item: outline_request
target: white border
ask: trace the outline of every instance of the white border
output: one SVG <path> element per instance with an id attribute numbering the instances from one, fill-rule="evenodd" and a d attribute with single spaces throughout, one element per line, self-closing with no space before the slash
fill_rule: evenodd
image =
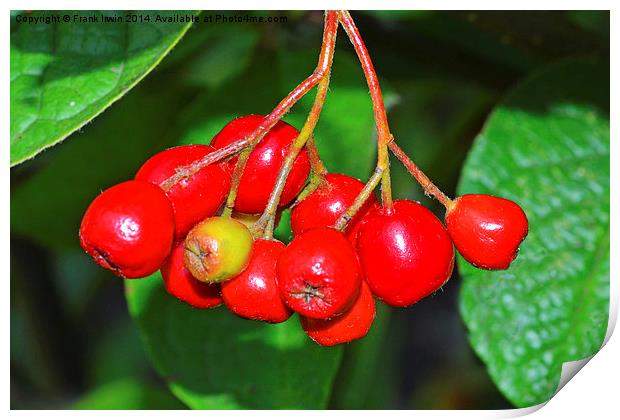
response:
<path id="1" fill-rule="evenodd" d="M 237 419 L 248 416 L 254 419 L 272 419 L 276 417 L 291 417 L 316 420 L 316 416 L 331 418 L 346 416 L 385 416 L 410 419 L 441 418 L 478 419 L 515 417 L 531 413 L 530 417 L 538 419 L 552 419 L 591 416 L 604 419 L 618 414 L 617 394 L 618 376 L 620 372 L 620 339 L 611 335 L 617 319 L 619 291 L 618 284 L 618 251 L 615 238 L 620 236 L 618 226 L 613 217 L 610 224 L 611 235 L 611 306 L 609 327 L 604 347 L 592 359 L 584 370 L 545 405 L 526 409 L 498 411 L 417 411 L 413 413 L 406 411 L 370 411 L 362 412 L 322 411 L 318 413 L 312 411 L 276 412 L 263 411 L 243 412 L 165 412 L 161 411 L 135 412 L 114 411 L 113 416 L 137 418 L 146 415 L 157 418 L 182 415 L 190 417 L 202 418 L 206 415 L 224 419 Z M 135 0 L 130 2 L 126 0 L 88 1 L 67 0 L 53 1 L 6 1 L 5 18 L 0 23 L 4 32 L 2 76 L 5 82 L 2 86 L 2 126 L 7 133 L 9 127 L 10 91 L 8 82 L 10 78 L 9 47 L 9 27 L 8 10 L 69 9 L 204 9 L 208 10 L 281 9 L 303 9 L 348 8 L 353 10 L 388 9 L 473 10 L 479 9 L 514 10 L 590 9 L 611 10 L 612 80 L 611 118 L 612 136 L 618 131 L 617 94 L 620 90 L 614 74 L 617 69 L 617 53 L 618 39 L 616 25 L 619 21 L 611 1 L 542 1 L 538 0 L 504 1 L 478 1 L 459 2 L 454 0 L 405 2 L 396 0 L 383 0 L 379 3 L 367 1 L 270 1 L 256 2 L 229 0 L 221 2 L 186 0 L 172 2 Z M 3 241 L 1 267 L 5 281 L 5 304 L 3 328 L 5 344 L 2 350 L 5 379 L 3 386 L 4 407 L 10 408 L 10 351 L 9 347 L 10 327 L 10 287 L 9 244 L 10 174 L 8 167 L 2 174 L 1 182 L 3 202 L 2 215 L 5 222 L 1 226 Z M 53 411 L 31 413 L 27 411 L 12 411 L 10 415 L 18 417 L 43 416 L 51 419 L 77 416 L 108 417 L 110 413 L 103 411 L 81 412 Z M 611 179 L 620 179 L 618 171 L 618 152 L 612 141 L 611 154 Z M 619 214 L 618 198 L 612 184 L 611 205 L 611 215 Z M 4 162 L 9 163 L 9 142 L 5 139 L 5 145 L 0 152 Z"/>

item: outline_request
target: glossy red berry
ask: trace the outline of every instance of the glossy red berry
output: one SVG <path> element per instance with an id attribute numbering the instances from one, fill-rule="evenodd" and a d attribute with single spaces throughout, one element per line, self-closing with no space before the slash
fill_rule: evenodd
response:
<path id="1" fill-rule="evenodd" d="M 280 293 L 288 307 L 306 317 L 322 319 L 327 319 L 344 312 L 356 298 L 359 291 L 361 280 L 359 265 L 356 254 L 352 246 L 340 232 L 333 228 L 321 227 L 309 230 L 296 237 L 282 253 L 277 263 L 277 276 Z"/>
<path id="2" fill-rule="evenodd" d="M 135 180 L 121 183 L 106 190 L 94 199 L 86 211 L 81 223 L 79 234 L 81 246 L 101 266 L 124 278 L 140 278 L 151 274 L 157 270 L 170 252 L 174 231 L 174 215 L 171 203 L 160 188 L 148 182 Z"/>
<path id="3" fill-rule="evenodd" d="M 357 222 L 352 225 L 348 225 L 346 237 L 356 250 L 357 248 L 357 238 L 361 227 L 365 222 L 369 215 L 380 210 L 381 209 L 381 205 L 375 198 L 372 203 L 366 211 L 355 216 L 358 218 Z"/>
<path id="4" fill-rule="evenodd" d="M 172 203 L 175 213 L 175 235 L 177 239 L 182 239 L 194 225 L 205 218 L 214 215 L 226 198 L 230 185 L 230 175 L 226 167 L 222 164 L 212 164 L 202 169 L 188 178 L 182 180 L 167 191 L 166 194 Z M 176 173 L 176 169 L 191 163 L 214 151 L 213 147 L 205 145 L 187 145 L 168 149 L 153 156 L 143 164 L 134 179 L 147 181 L 158 185 Z"/>
<path id="5" fill-rule="evenodd" d="M 169 294 L 186 303 L 197 308 L 206 309 L 218 306 L 222 303 L 222 299 L 220 295 L 220 287 L 216 284 L 209 284 L 196 280 L 185 266 L 184 259 L 184 243 L 181 241 L 173 247 L 173 251 L 163 264 L 161 268 L 161 272 L 164 282 L 165 288 Z"/>
<path id="6" fill-rule="evenodd" d="M 191 229 L 184 242 L 184 257 L 185 265 L 190 272 L 197 280 L 209 283 L 219 283 L 229 279 L 239 274 L 246 268 L 250 258 L 252 248 L 253 238 L 247 227 L 242 223 L 229 217 L 212 217 L 204 220 Z"/>
<path id="7" fill-rule="evenodd" d="M 262 212 L 266 206 L 270 195 L 289 147 L 299 134 L 298 130 L 285 122 L 279 121 L 261 140 L 249 156 L 238 190 L 234 209 L 239 212 L 253 214 Z M 250 115 L 237 118 L 226 125 L 211 141 L 211 145 L 216 148 L 221 148 L 249 135 L 259 126 L 263 119 L 261 115 Z M 279 205 L 283 206 L 291 202 L 299 193 L 303 187 L 308 176 L 310 167 L 307 152 L 303 149 L 297 157 L 287 180 L 281 196 Z M 236 163 L 237 157 L 230 161 L 232 166 Z"/>
<path id="8" fill-rule="evenodd" d="M 528 220 L 522 208 L 513 201 L 498 197 L 481 194 L 467 194 L 455 199 L 453 207 L 446 213 L 446 223 L 448 231 L 459 253 L 469 262 L 477 267 L 492 270 L 506 269 L 516 257 L 519 246 L 528 234 Z"/>
<path id="9" fill-rule="evenodd" d="M 351 205 L 364 187 L 364 183 L 346 175 L 333 173 L 326 175 L 323 183 L 291 211 L 291 229 L 295 236 L 311 228 L 323 226 L 333 226 L 342 213 Z M 357 214 L 348 224 L 345 234 L 353 230 L 355 226 L 370 206 L 378 201 L 372 193 Z"/>
<path id="10" fill-rule="evenodd" d="M 376 311 L 375 302 L 369 287 L 365 282 L 362 282 L 358 298 L 346 312 L 339 316 L 329 320 L 324 320 L 301 317 L 301 323 L 304 330 L 311 339 L 322 346 L 332 346 L 350 342 L 366 336 L 374 320 Z"/>
<path id="11" fill-rule="evenodd" d="M 361 226 L 357 240 L 357 247 L 362 267 L 373 294 L 389 305 L 402 307 L 411 305 L 434 292 L 448 280 L 452 272 L 454 263 L 454 251 L 451 239 L 440 220 L 430 211 L 419 203 L 405 200 L 394 201 L 394 209 L 390 214 L 384 209 L 371 212 Z"/>
<path id="12" fill-rule="evenodd" d="M 277 283 L 276 272 L 276 264 L 280 255 L 286 247 L 283 243 L 273 240 L 267 240 L 259 239 L 254 242 L 249 263 L 246 269 L 235 277 L 221 284 L 223 300 L 228 308 L 237 315 L 244 318 L 263 321 L 271 323 L 278 323 L 286 321 L 292 314 L 291 310 L 286 306 L 280 295 Z"/>

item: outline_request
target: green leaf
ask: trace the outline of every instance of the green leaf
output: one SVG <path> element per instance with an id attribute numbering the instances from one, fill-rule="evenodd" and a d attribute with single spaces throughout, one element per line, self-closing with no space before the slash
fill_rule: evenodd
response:
<path id="1" fill-rule="evenodd" d="M 159 273 L 146 278 L 126 282 L 126 295 L 131 313 L 137 322 L 148 351 L 159 373 L 166 378 L 173 393 L 190 407 L 196 409 L 227 409 L 324 408 L 330 395 L 331 385 L 340 362 L 342 348 L 323 348 L 314 343 L 305 335 L 296 316 L 283 323 L 274 325 L 237 318 L 224 307 L 208 310 L 197 310 L 166 294 Z"/>
<path id="2" fill-rule="evenodd" d="M 136 379 L 126 378 L 126 379 L 110 382 L 96 388 L 84 396 L 76 402 L 72 404 L 71 409 L 84 410 L 141 410 L 184 409 L 183 405 L 165 390 Z"/>
<path id="3" fill-rule="evenodd" d="M 86 371 L 88 383 L 98 385 L 119 380 L 124 378 L 137 377 L 147 377 L 152 371 L 146 352 L 142 345 L 136 325 L 130 317 L 126 316 L 120 321 L 106 323 L 105 329 L 99 333 L 93 343 L 88 347 L 86 360 L 88 364 Z"/>
<path id="4" fill-rule="evenodd" d="M 342 365 L 338 374 L 334 388 L 334 394 L 331 400 L 331 408 L 340 409 L 365 409 L 372 408 L 377 402 L 379 394 L 376 389 L 377 381 L 386 368 L 385 357 L 389 323 L 391 315 L 391 308 L 376 300 L 376 315 L 370 330 L 364 338 L 351 343 L 346 346 Z"/>
<path id="5" fill-rule="evenodd" d="M 122 96 L 151 71 L 176 44 L 189 28 L 191 24 L 155 22 L 156 16 L 190 15 L 190 13 L 169 11 L 159 12 L 139 12 L 142 19 L 148 18 L 151 22 L 127 23 L 127 17 L 131 12 L 84 12 L 65 13 L 66 16 L 97 16 L 99 23 L 84 23 L 18 24 L 11 34 L 10 58 L 11 66 L 11 117 L 10 130 L 11 166 L 20 163 L 64 139 L 96 116 Z M 55 12 L 34 12 L 29 17 L 63 17 Z M 102 22 L 103 17 L 120 16 L 125 21 L 117 23 Z"/>
<path id="6" fill-rule="evenodd" d="M 506 197 L 521 204 L 529 218 L 530 230 L 518 257 L 509 270 L 496 272 L 479 270 L 459 259 L 459 269 L 464 278 L 460 299 L 460 311 L 469 330 L 471 344 L 485 363 L 492 378 L 504 395 L 518 406 L 529 406 L 549 400 L 557 388 L 563 363 L 592 355 L 600 348 L 606 332 L 609 302 L 609 237 L 610 139 L 608 109 L 609 105 L 609 66 L 586 61 L 569 61 L 545 68 L 518 86 L 491 116 L 468 157 L 459 187 L 459 193 L 488 193 Z"/>

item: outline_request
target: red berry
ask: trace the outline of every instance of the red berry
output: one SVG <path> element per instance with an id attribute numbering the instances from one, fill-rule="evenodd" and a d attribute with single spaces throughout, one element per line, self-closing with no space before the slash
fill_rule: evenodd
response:
<path id="1" fill-rule="evenodd" d="M 394 212 L 388 213 L 385 209 L 375 210 L 369 214 L 360 229 L 357 241 L 357 247 L 362 267 L 373 294 L 388 304 L 394 306 L 409 306 L 437 290 L 448 280 L 452 272 L 454 263 L 454 250 L 449 235 L 439 219 L 430 211 L 419 203 L 405 200 L 394 201 Z"/>
<path id="2" fill-rule="evenodd" d="M 519 246 L 528 234 L 528 220 L 522 208 L 514 202 L 503 198 L 481 194 L 466 194 L 454 200 L 454 206 L 446 213 L 446 223 L 448 231 L 459 253 L 469 262 L 477 267 L 492 270 L 506 269 L 516 257 Z"/>
<path id="3" fill-rule="evenodd" d="M 319 227 L 305 232 L 295 238 L 282 253 L 277 263 L 277 275 L 280 292 L 288 307 L 306 317 L 322 319 L 327 319 L 344 312 L 358 295 L 361 279 L 359 265 L 356 254 L 352 246 L 340 232 L 333 228 Z"/>
<path id="4" fill-rule="evenodd" d="M 212 164 L 202 169 L 190 177 L 179 182 L 166 192 L 168 197 L 172 203 L 175 213 L 175 237 L 180 240 L 195 224 L 207 217 L 214 215 L 226 198 L 230 185 L 230 175 L 226 167 L 221 164 Z M 213 147 L 205 145 L 188 145 L 171 148 L 153 156 L 143 164 L 134 179 L 147 181 L 158 185 L 176 173 L 176 169 L 191 163 L 214 151 Z"/>
<path id="5" fill-rule="evenodd" d="M 332 173 L 326 176 L 324 182 L 306 198 L 294 208 L 291 214 L 291 229 L 295 236 L 311 228 L 323 226 L 332 226 L 346 209 L 351 206 L 356 198 L 364 187 L 364 183 L 354 178 L 345 175 Z M 378 200 L 372 193 L 357 214 L 348 224 L 345 234 L 351 232 L 369 207 Z"/>
<path id="6" fill-rule="evenodd" d="M 350 342 L 366 336 L 374 320 L 376 311 L 374 299 L 368 285 L 364 282 L 362 282 L 359 296 L 349 309 L 343 314 L 330 320 L 323 320 L 301 317 L 301 323 L 304 330 L 311 339 L 322 346 L 332 346 Z"/>
<path id="7" fill-rule="evenodd" d="M 373 202 L 369 208 L 359 216 L 359 212 L 356 216 L 356 218 L 360 217 L 349 229 L 348 227 L 346 237 L 356 250 L 357 248 L 357 239 L 361 226 L 367 221 L 368 215 L 381 209 L 381 204 L 374 198 Z"/>
<path id="8" fill-rule="evenodd" d="M 184 243 L 181 241 L 173 247 L 172 252 L 163 264 L 161 268 L 161 272 L 167 292 L 178 299 L 191 305 L 198 308 L 206 309 L 218 306 L 222 303 L 222 299 L 220 295 L 220 287 L 216 284 L 209 284 L 197 281 L 185 266 L 184 261 Z"/>
<path id="9" fill-rule="evenodd" d="M 254 242 L 248 267 L 239 275 L 221 284 L 223 300 L 228 308 L 237 315 L 244 318 L 276 323 L 284 322 L 291 316 L 292 312 L 284 303 L 279 293 L 276 276 L 276 265 L 278 258 L 286 246 L 279 241 L 258 239 Z"/>
<path id="10" fill-rule="evenodd" d="M 118 276 L 126 278 L 140 278 L 151 274 L 157 270 L 169 253 L 172 245 L 174 229 L 174 215 L 171 203 L 160 188 L 147 182 L 134 180 L 121 183 L 106 190 L 94 199 L 86 211 L 81 223 L 79 235 L 82 248 L 101 266 L 112 271 Z"/>
<path id="11" fill-rule="evenodd" d="M 262 212 L 266 206 L 270 195 L 289 147 L 299 134 L 298 130 L 284 122 L 280 121 L 269 131 L 257 145 L 250 155 L 240 182 L 234 207 L 236 211 L 253 214 Z M 263 119 L 261 115 L 250 115 L 237 118 L 226 125 L 211 141 L 211 145 L 216 148 L 221 148 L 249 135 L 259 126 Z M 284 206 L 293 200 L 302 189 L 308 176 L 310 167 L 307 152 L 303 149 L 297 157 L 287 180 L 281 196 L 279 205 Z M 237 157 L 230 161 L 232 167 L 236 163 Z"/>

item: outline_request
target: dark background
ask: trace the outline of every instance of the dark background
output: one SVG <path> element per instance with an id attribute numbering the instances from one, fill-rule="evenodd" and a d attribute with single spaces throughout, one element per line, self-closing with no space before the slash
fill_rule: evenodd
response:
<path id="1" fill-rule="evenodd" d="M 62 172 L 50 170 L 50 190 L 40 190 L 40 206 L 14 198 L 29 180 L 50 165 L 56 155 L 71 156 L 70 143 L 97 141 L 110 136 L 127 136 L 126 143 L 102 157 L 115 172 L 108 185 L 130 177 L 146 157 L 175 142 L 186 132 L 197 112 L 195 104 L 212 91 L 224 92 L 241 101 L 249 95 L 260 97 L 261 107 L 255 112 L 267 112 L 287 91 L 274 92 L 261 79 L 253 85 L 247 83 L 271 65 L 274 55 L 290 51 L 317 54 L 322 26 L 322 12 L 270 12 L 289 18 L 285 24 L 255 25 L 243 29 L 258 38 L 250 49 L 213 34 L 213 27 L 196 26 L 163 63 L 122 100 L 64 143 L 11 170 L 11 408 L 183 408 L 183 404 L 172 395 L 150 365 L 127 309 L 121 281 L 92 263 L 77 245 L 77 230 L 84 207 L 53 215 L 73 221 L 73 229 L 50 227 L 56 238 L 45 242 L 16 227 L 20 215 L 27 213 L 34 223 L 59 209 L 47 206 L 45 197 L 67 194 L 83 180 L 64 178 Z M 450 196 L 454 194 L 463 158 L 492 108 L 513 85 L 542 65 L 577 55 L 609 56 L 609 14 L 605 12 L 375 12 L 353 13 L 385 88 L 392 131 L 399 136 L 399 142 Z M 330 403 L 331 408 L 489 409 L 511 407 L 489 379 L 484 366 L 471 351 L 457 305 L 460 280 L 456 270 L 450 282 L 437 294 L 406 310 L 381 310 L 380 322 L 388 331 L 385 339 L 365 357 L 378 358 L 377 368 L 364 374 L 374 375 L 374 389 L 370 398 L 355 398 L 340 387 L 359 356 L 345 357 Z M 419 199 L 439 211 L 433 202 L 426 200 L 399 164 L 393 161 L 395 197 Z M 207 76 L 211 65 L 221 69 L 227 62 L 240 67 L 221 76 Z M 153 138 L 145 147 L 133 146 L 131 137 L 144 131 Z M 344 34 L 340 31 L 336 54 L 353 54 Z M 119 154 L 132 156 L 130 165 L 118 165 Z M 211 45 L 219 49 L 217 60 L 205 53 Z M 301 78 L 296 75 L 282 84 L 290 89 Z M 76 146 L 74 159 L 82 159 Z M 131 115 L 125 121 L 118 115 Z"/>

